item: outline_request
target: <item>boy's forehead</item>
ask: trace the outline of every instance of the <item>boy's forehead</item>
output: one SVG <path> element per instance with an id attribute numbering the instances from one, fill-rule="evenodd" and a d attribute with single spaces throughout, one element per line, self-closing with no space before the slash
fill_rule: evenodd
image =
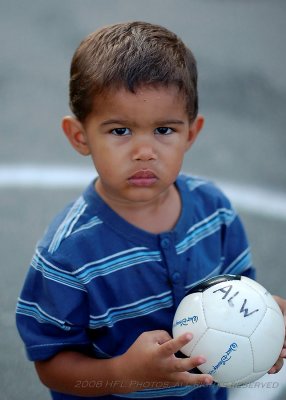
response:
<path id="1" fill-rule="evenodd" d="M 141 85 L 133 91 L 129 90 L 124 87 L 116 87 L 107 89 L 100 94 L 95 96 L 93 104 L 93 113 L 96 114 L 104 109 L 121 106 L 124 108 L 135 106 L 135 104 L 146 103 L 162 105 L 182 108 L 183 113 L 186 111 L 186 99 L 183 93 L 174 85 L 165 86 L 161 85 L 149 85 Z"/>

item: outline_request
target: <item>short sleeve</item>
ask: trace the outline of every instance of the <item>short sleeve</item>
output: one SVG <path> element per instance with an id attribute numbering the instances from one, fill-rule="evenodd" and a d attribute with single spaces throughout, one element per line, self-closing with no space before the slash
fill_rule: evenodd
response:
<path id="1" fill-rule="evenodd" d="M 34 255 L 20 296 L 18 300 L 16 311 L 16 323 L 21 337 L 25 344 L 28 357 L 31 361 L 42 360 L 49 358 L 63 350 L 71 349 L 83 351 L 88 350 L 91 344 L 87 334 L 88 330 L 89 312 L 87 294 L 86 288 L 76 279 L 73 273 L 62 266 L 59 261 L 42 254 L 40 249 L 37 249 Z"/>

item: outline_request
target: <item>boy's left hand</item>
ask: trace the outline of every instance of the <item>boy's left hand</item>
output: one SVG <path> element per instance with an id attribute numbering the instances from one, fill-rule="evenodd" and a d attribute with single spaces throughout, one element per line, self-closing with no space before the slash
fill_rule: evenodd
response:
<path id="1" fill-rule="evenodd" d="M 274 365 L 268 372 L 270 374 L 274 374 L 278 372 L 279 372 L 282 367 L 284 362 L 283 358 L 286 358 L 286 334 L 282 350 L 280 354 L 278 359 Z M 284 317 L 285 325 L 286 327 L 286 300 L 278 296 L 273 296 L 276 301 L 278 304 L 282 312 Z"/>

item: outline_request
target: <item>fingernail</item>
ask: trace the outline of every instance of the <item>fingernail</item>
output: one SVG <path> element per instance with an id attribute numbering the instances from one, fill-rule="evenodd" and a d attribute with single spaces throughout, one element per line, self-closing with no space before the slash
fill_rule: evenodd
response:
<path id="1" fill-rule="evenodd" d="M 187 334 L 186 335 L 186 339 L 190 341 L 193 337 L 194 336 L 190 333 L 189 333 Z"/>
<path id="2" fill-rule="evenodd" d="M 198 362 L 198 363 L 202 364 L 206 362 L 206 359 L 203 357 L 199 357 Z"/>

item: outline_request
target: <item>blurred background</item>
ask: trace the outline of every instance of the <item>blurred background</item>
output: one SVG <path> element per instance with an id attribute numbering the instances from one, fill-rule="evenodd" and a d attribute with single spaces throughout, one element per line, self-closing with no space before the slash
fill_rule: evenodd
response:
<path id="1" fill-rule="evenodd" d="M 2 400 L 49 400 L 48 391 L 38 382 L 32 364 L 26 360 L 24 349 L 16 330 L 14 320 L 15 305 L 36 243 L 51 219 L 68 201 L 76 198 L 93 175 L 91 160 L 78 155 L 72 150 L 61 131 L 61 117 L 68 113 L 68 85 L 70 61 L 74 51 L 84 36 L 103 25 L 128 20 L 143 20 L 164 25 L 178 34 L 193 51 L 197 59 L 199 72 L 200 111 L 206 118 L 205 129 L 185 160 L 184 171 L 212 179 L 224 189 L 240 213 L 249 236 L 259 281 L 271 292 L 286 297 L 285 273 L 286 239 L 286 142 L 285 128 L 286 80 L 285 24 L 286 4 L 284 0 L 137 0 L 0 0 L 0 103 L 0 249 L 1 259 L 0 302 L 1 306 L 0 321 L 0 383 Z M 286 376 L 285 368 L 279 374 L 263 377 L 260 386 L 232 390 L 231 399 L 268 400 L 281 400 L 286 398 Z"/>

